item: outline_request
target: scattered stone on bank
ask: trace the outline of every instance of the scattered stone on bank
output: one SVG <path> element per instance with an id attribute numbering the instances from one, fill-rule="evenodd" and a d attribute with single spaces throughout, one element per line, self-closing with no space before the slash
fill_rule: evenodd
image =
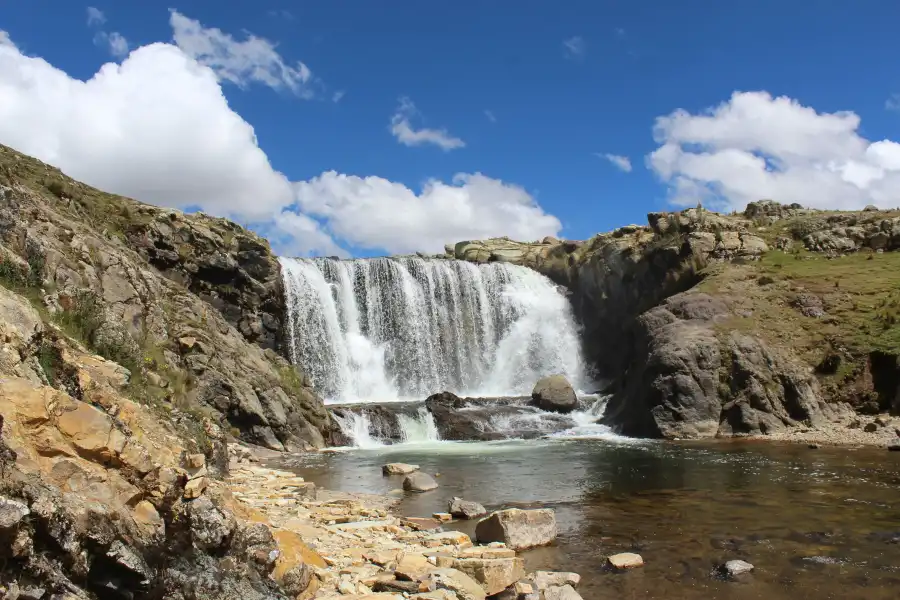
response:
<path id="1" fill-rule="evenodd" d="M 183 495 L 185 499 L 195 499 L 201 496 L 208 486 L 208 482 L 206 477 L 197 477 L 197 478 L 189 480 L 185 486 Z"/>
<path id="2" fill-rule="evenodd" d="M 551 587 L 544 591 L 543 598 L 545 600 L 583 600 L 582 596 L 570 585 Z"/>
<path id="3" fill-rule="evenodd" d="M 550 509 L 524 510 L 517 509 L 509 509 L 495 512 L 478 523 L 476 527 L 476 537 L 479 542 L 502 542 L 514 550 L 521 550 L 539 546 L 549 545 L 556 537 L 558 533 L 554 510 Z"/>
<path id="4" fill-rule="evenodd" d="M 417 465 L 414 465 L 402 463 L 390 463 L 382 466 L 382 472 L 384 476 L 395 475 L 407 475 L 417 471 L 421 468 Z"/>
<path id="5" fill-rule="evenodd" d="M 421 472 L 413 472 L 404 479 L 403 488 L 405 491 L 416 492 L 424 492 L 433 490 L 439 487 L 436 481 L 428 474 Z"/>
<path id="6" fill-rule="evenodd" d="M 429 572 L 425 580 L 425 582 L 437 590 L 448 590 L 455 593 L 459 600 L 485 600 L 487 594 L 480 584 L 464 573 L 452 568 L 439 568 Z"/>
<path id="7" fill-rule="evenodd" d="M 458 558 L 453 563 L 453 568 L 468 575 L 473 579 L 481 584 L 488 595 L 494 595 L 513 585 L 525 575 L 523 559 L 519 558 Z"/>
<path id="8" fill-rule="evenodd" d="M 720 573 L 726 577 L 734 579 L 751 572 L 754 570 L 754 566 L 746 561 L 740 560 L 729 560 L 720 566 Z"/>
<path id="9" fill-rule="evenodd" d="M 577 407 L 577 398 L 574 390 L 566 378 L 558 374 L 545 377 L 539 380 L 533 389 L 532 398 L 536 405 L 543 410 L 564 413 L 570 412 Z"/>
<path id="10" fill-rule="evenodd" d="M 463 498 L 455 497 L 449 502 L 448 511 L 453 517 L 465 519 L 474 519 L 486 515 L 487 511 L 483 506 L 476 502 L 463 500 Z"/>
<path id="11" fill-rule="evenodd" d="M 608 563 L 613 567 L 617 569 L 626 569 L 642 567 L 644 563 L 642 557 L 635 553 L 619 553 L 608 557 Z"/>
<path id="12" fill-rule="evenodd" d="M 453 515 L 449 513 L 443 513 L 439 512 L 433 514 L 432 517 L 437 520 L 444 523 L 449 522 L 453 520 Z"/>
<path id="13" fill-rule="evenodd" d="M 571 572 L 537 571 L 530 576 L 538 590 L 544 590 L 553 587 L 559 587 L 567 585 L 577 587 L 580 582 L 581 578 L 579 574 Z"/>

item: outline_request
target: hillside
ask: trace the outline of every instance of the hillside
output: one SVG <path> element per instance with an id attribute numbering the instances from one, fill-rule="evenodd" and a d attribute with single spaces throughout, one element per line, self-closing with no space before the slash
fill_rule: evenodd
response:
<path id="1" fill-rule="evenodd" d="M 462 242 L 448 249 L 448 256 L 478 262 L 504 260 L 534 268 L 568 289 L 584 331 L 589 356 L 599 377 L 610 381 L 611 400 L 605 421 L 626 434 L 686 438 L 835 430 L 834 441 L 849 441 L 861 424 L 854 414 L 900 413 L 898 357 L 900 345 L 900 223 L 900 211 L 830 212 L 762 201 L 749 205 L 743 214 L 722 215 L 697 208 L 675 213 L 650 213 L 647 226 L 629 225 L 580 243 L 550 238 L 527 244 L 504 239 Z M 882 428 L 883 419 L 869 424 L 870 442 L 888 443 L 896 438 L 893 428 Z"/>

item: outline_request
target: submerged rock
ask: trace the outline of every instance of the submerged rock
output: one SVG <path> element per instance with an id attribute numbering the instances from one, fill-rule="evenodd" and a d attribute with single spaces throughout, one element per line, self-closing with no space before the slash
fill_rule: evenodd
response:
<path id="1" fill-rule="evenodd" d="M 608 563 L 613 567 L 617 569 L 626 569 L 642 567 L 644 563 L 642 557 L 635 553 L 620 553 L 608 557 Z"/>
<path id="2" fill-rule="evenodd" d="M 720 572 L 725 576 L 729 578 L 737 578 L 753 571 L 755 566 L 743 560 L 730 560 L 720 566 Z"/>
<path id="3" fill-rule="evenodd" d="M 453 517 L 465 519 L 473 519 L 487 514 L 486 509 L 480 504 L 476 502 L 463 500 L 462 498 L 455 497 L 449 502 L 448 511 Z"/>
<path id="4" fill-rule="evenodd" d="M 544 600 L 583 600 L 581 595 L 570 585 L 563 585 L 565 586 L 552 587 L 545 590 L 543 596 Z"/>
<path id="5" fill-rule="evenodd" d="M 414 465 L 402 463 L 390 463 L 382 466 L 382 472 L 384 476 L 395 475 L 407 475 L 419 470 L 419 465 Z"/>
<path id="6" fill-rule="evenodd" d="M 428 474 L 421 472 L 414 472 L 407 476 L 403 483 L 403 488 L 405 491 L 418 492 L 423 492 L 433 490 L 439 487 L 436 481 Z"/>
<path id="7" fill-rule="evenodd" d="M 554 510 L 550 509 L 527 510 L 515 509 L 510 509 L 495 512 L 477 524 L 475 534 L 478 541 L 483 543 L 502 542 L 514 550 L 521 550 L 539 546 L 549 545 L 556 537 L 558 533 Z"/>
<path id="8" fill-rule="evenodd" d="M 557 374 L 542 378 L 536 384 L 532 393 L 532 400 L 543 410 L 555 412 L 570 412 L 577 407 L 577 397 L 573 388 L 565 376 Z"/>

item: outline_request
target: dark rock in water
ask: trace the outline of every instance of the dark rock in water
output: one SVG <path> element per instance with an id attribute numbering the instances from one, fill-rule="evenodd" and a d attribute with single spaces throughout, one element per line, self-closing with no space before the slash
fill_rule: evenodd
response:
<path id="1" fill-rule="evenodd" d="M 823 556 L 812 556 L 808 557 L 802 557 L 802 562 L 823 565 L 838 565 L 842 564 L 847 561 L 842 559 L 833 557 Z"/>
<path id="2" fill-rule="evenodd" d="M 532 393 L 532 398 L 536 405 L 543 410 L 563 413 L 570 412 L 577 407 L 577 397 L 573 388 L 566 378 L 562 375 L 557 374 L 542 378 L 536 384 Z"/>
<path id="3" fill-rule="evenodd" d="M 812 443 L 808 445 L 809 450 L 810 449 L 818 449 L 819 447 L 819 445 L 814 443 Z"/>
<path id="4" fill-rule="evenodd" d="M 888 446 L 888 451 L 896 452 L 900 452 L 900 445 L 896 444 Z"/>
<path id="5" fill-rule="evenodd" d="M 736 579 L 744 575 L 748 574 L 754 570 L 754 566 L 746 561 L 740 560 L 730 560 L 719 566 L 719 570 L 722 575 L 730 579 Z"/>
<path id="6" fill-rule="evenodd" d="M 900 544 L 900 531 L 883 531 L 881 532 L 874 532 L 868 535 L 867 539 L 871 541 L 881 542 L 891 544 Z"/>
<path id="7" fill-rule="evenodd" d="M 422 492 L 433 490 L 439 487 L 436 481 L 428 474 L 421 472 L 415 472 L 410 474 L 404 479 L 403 488 L 405 491 Z"/>
<path id="8" fill-rule="evenodd" d="M 455 496 L 449 503 L 448 511 L 453 517 L 467 519 L 473 519 L 487 514 L 486 509 L 477 502 L 467 501 Z"/>
<path id="9" fill-rule="evenodd" d="M 441 439 L 457 441 L 475 440 L 484 441 L 507 439 L 530 439 L 535 438 L 572 427 L 574 423 L 569 416 L 556 413 L 547 413 L 536 407 L 531 405 L 529 398 L 461 398 L 449 392 L 431 395 L 425 402 L 427 409 L 432 413 Z"/>

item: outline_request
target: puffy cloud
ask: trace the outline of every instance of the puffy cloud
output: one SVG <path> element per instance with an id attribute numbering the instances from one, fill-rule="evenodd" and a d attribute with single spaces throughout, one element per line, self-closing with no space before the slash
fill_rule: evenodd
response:
<path id="1" fill-rule="evenodd" d="M 261 83 L 275 89 L 287 88 L 299 96 L 309 98 L 314 95 L 311 85 L 312 73 L 304 63 L 298 61 L 295 66 L 289 65 L 275 49 L 274 45 L 266 39 L 249 34 L 246 40 L 240 42 L 218 28 L 206 28 L 198 21 L 189 18 L 174 10 L 170 10 L 170 24 L 174 33 L 174 41 L 183 52 L 200 63 L 211 68 L 220 79 L 245 88 L 251 82 Z"/>
<path id="2" fill-rule="evenodd" d="M 360 177 L 327 172 L 311 180 L 297 183 L 295 188 L 300 209 L 325 221 L 333 234 L 358 247 L 381 249 L 394 253 L 405 253 L 417 251 L 442 252 L 445 244 L 462 240 L 507 235 L 514 239 L 531 240 L 558 233 L 562 226 L 555 216 L 547 214 L 523 188 L 478 174 L 457 174 L 451 184 L 429 180 L 418 194 L 404 185 L 378 177 Z"/>
<path id="3" fill-rule="evenodd" d="M 98 25 L 102 25 L 106 22 L 106 18 L 104 13 L 100 10 L 92 6 L 88 6 L 86 10 L 87 10 L 87 24 L 90 26 Z"/>
<path id="4" fill-rule="evenodd" d="M 94 40 L 97 45 L 106 46 L 110 52 L 114 57 L 121 58 L 127 55 L 129 51 L 129 45 L 127 39 L 118 32 L 108 33 L 104 31 L 100 31 L 95 36 Z"/>
<path id="5" fill-rule="evenodd" d="M 860 118 L 853 112 L 820 113 L 788 97 L 774 97 L 766 92 L 735 92 L 729 101 L 696 115 L 681 109 L 656 119 L 654 137 L 659 147 L 647 157 L 648 166 L 668 185 L 672 202 L 682 205 L 696 204 L 699 200 L 718 208 L 741 210 L 748 202 L 768 198 L 782 202 L 834 209 L 853 209 L 872 204 L 884 207 L 896 206 L 900 197 L 900 144 L 889 140 L 872 142 L 859 135 Z"/>
<path id="6" fill-rule="evenodd" d="M 411 119 L 419 113 L 410 99 L 405 97 L 400 99 L 400 103 L 396 112 L 392 117 L 390 130 L 399 142 L 407 146 L 417 146 L 425 144 L 431 144 L 436 145 L 446 151 L 464 147 L 465 143 L 462 139 L 452 136 L 444 129 L 439 130 L 426 128 L 416 129 L 411 125 Z"/>
<path id="7" fill-rule="evenodd" d="M 88 81 L 77 80 L 39 58 L 26 57 L 11 43 L 0 45 L 0 138 L 3 142 L 65 170 L 69 175 L 95 186 L 157 204 L 182 208 L 196 206 L 215 214 L 229 215 L 249 221 L 266 218 L 294 201 L 288 179 L 272 169 L 264 152 L 257 145 L 252 127 L 230 109 L 213 72 L 194 61 L 173 45 L 157 43 L 135 49 L 122 64 L 107 63 Z"/>
<path id="8" fill-rule="evenodd" d="M 596 156 L 607 160 L 617 168 L 624 172 L 632 172 L 632 165 L 630 159 L 626 156 L 611 154 L 610 153 L 602 154 L 597 153 Z"/>
<path id="9" fill-rule="evenodd" d="M 585 56 L 587 49 L 587 45 L 584 39 L 580 36 L 574 36 L 563 41 L 563 51 L 566 58 L 573 59 L 578 59 Z"/>

